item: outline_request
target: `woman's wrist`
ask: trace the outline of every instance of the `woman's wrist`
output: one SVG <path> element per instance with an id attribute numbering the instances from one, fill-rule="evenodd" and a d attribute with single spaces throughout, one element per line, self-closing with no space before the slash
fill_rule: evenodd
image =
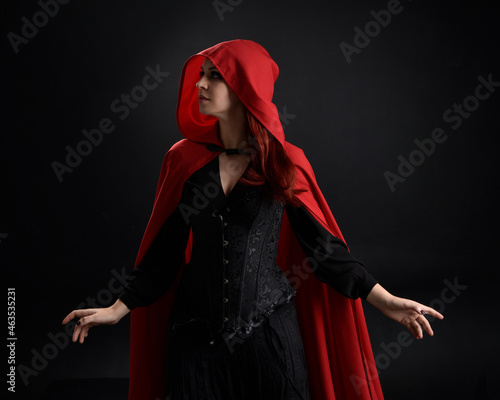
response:
<path id="1" fill-rule="evenodd" d="M 379 284 L 377 283 L 372 289 L 367 296 L 366 299 L 368 302 L 383 312 L 387 308 L 390 303 L 395 297 L 385 289 Z"/>
<path id="2" fill-rule="evenodd" d="M 117 299 L 115 303 L 110 307 L 116 315 L 118 319 L 120 319 L 130 312 L 130 310 L 121 299 Z"/>

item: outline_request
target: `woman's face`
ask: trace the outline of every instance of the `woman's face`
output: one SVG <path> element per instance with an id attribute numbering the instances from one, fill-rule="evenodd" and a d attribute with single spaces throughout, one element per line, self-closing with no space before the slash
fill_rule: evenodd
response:
<path id="1" fill-rule="evenodd" d="M 220 119 L 227 119 L 230 115 L 238 109 L 242 108 L 242 103 L 233 91 L 225 81 L 209 59 L 205 58 L 200 70 L 200 79 L 196 85 L 199 91 L 199 109 L 201 114 L 214 116 Z"/>

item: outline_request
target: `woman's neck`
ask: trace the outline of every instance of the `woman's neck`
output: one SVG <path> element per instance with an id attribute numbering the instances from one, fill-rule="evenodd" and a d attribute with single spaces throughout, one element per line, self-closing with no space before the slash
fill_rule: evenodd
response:
<path id="1" fill-rule="evenodd" d="M 242 109 L 241 112 L 234 113 L 229 117 L 223 119 L 219 118 L 219 132 L 222 143 L 224 148 L 237 148 L 241 147 L 246 143 L 247 139 L 246 117 L 244 112 Z"/>

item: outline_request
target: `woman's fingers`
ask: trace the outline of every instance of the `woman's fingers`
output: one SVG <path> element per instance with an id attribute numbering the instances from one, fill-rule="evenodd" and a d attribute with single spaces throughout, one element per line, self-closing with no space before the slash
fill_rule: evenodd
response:
<path id="1" fill-rule="evenodd" d="M 438 319 L 443 319 L 444 317 L 442 314 L 430 307 L 424 306 L 424 305 L 411 300 L 403 299 L 399 306 L 402 313 L 403 314 L 400 322 L 407 327 L 415 338 L 419 339 L 423 338 L 424 330 L 429 336 L 433 336 L 434 334 L 430 323 L 426 317 L 428 315 Z"/>
<path id="2" fill-rule="evenodd" d="M 92 316 L 98 312 L 94 309 L 82 309 L 80 310 L 74 310 L 70 313 L 63 319 L 62 324 L 66 324 L 70 321 L 76 318 L 79 318 L 74 329 L 72 337 L 72 341 L 75 342 L 80 341 L 78 342 L 83 343 L 84 339 L 88 336 L 88 331 L 94 318 Z"/>
<path id="3" fill-rule="evenodd" d="M 88 337 L 88 332 L 90 328 L 95 325 L 86 324 L 88 325 L 76 325 L 72 336 L 72 341 L 75 342 L 83 343 L 85 338 Z"/>
<path id="4" fill-rule="evenodd" d="M 424 306 L 422 306 L 420 310 L 421 311 L 422 311 L 426 314 L 431 315 L 431 316 L 441 320 L 445 318 L 444 317 L 442 314 L 430 307 Z"/>
<path id="5" fill-rule="evenodd" d="M 88 324 L 92 324 L 95 321 L 96 317 L 97 314 L 95 313 L 85 316 L 83 316 L 78 320 L 77 325 L 77 326 L 84 327 L 88 325 Z"/>
<path id="6" fill-rule="evenodd" d="M 429 322 L 425 317 L 425 316 L 422 315 L 418 317 L 417 320 L 423 327 L 429 336 L 433 336 L 434 334 L 434 333 Z"/>
<path id="7" fill-rule="evenodd" d="M 417 339 L 421 339 L 423 337 L 423 333 L 421 325 L 416 321 L 418 320 L 415 320 L 410 323 L 410 330 L 415 338 Z"/>
<path id="8" fill-rule="evenodd" d="M 74 310 L 67 315 L 63 320 L 62 323 L 63 325 L 67 323 L 75 318 L 82 317 L 94 314 L 97 312 L 93 309 L 83 309 L 81 310 Z"/>
<path id="9" fill-rule="evenodd" d="M 88 336 L 88 331 L 90 327 L 89 325 L 85 325 L 81 330 L 79 337 L 79 342 L 82 344 L 87 336 Z"/>
<path id="10" fill-rule="evenodd" d="M 80 333 L 82 329 L 83 328 L 77 325 L 74 330 L 73 333 L 72 337 L 72 341 L 75 342 L 77 341 Z"/>
<path id="11" fill-rule="evenodd" d="M 425 315 L 429 315 L 438 319 L 442 319 L 445 317 L 435 310 L 429 307 L 427 307 L 417 303 L 415 310 L 418 314 L 418 315 L 415 319 L 411 324 L 413 328 L 412 332 L 417 339 L 423 338 L 423 329 L 430 336 L 434 335 L 431 325 Z"/>
<path id="12" fill-rule="evenodd" d="M 417 311 L 420 315 L 417 317 L 417 321 L 421 324 L 424 329 L 430 336 L 431 336 L 435 335 L 431 327 L 430 323 L 425 316 L 425 315 L 429 315 L 433 317 L 441 320 L 444 319 L 444 316 L 433 308 L 425 306 L 421 304 L 417 304 Z"/>

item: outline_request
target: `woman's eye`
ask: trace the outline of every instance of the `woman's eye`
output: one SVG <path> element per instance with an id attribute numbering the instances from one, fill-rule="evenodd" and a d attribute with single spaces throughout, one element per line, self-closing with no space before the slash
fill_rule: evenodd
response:
<path id="1" fill-rule="evenodd" d="M 220 73 L 216 71 L 212 71 L 210 75 L 210 78 L 213 79 L 223 79 L 221 74 Z M 200 77 L 203 77 L 205 75 L 204 71 L 200 71 L 199 73 Z"/>

